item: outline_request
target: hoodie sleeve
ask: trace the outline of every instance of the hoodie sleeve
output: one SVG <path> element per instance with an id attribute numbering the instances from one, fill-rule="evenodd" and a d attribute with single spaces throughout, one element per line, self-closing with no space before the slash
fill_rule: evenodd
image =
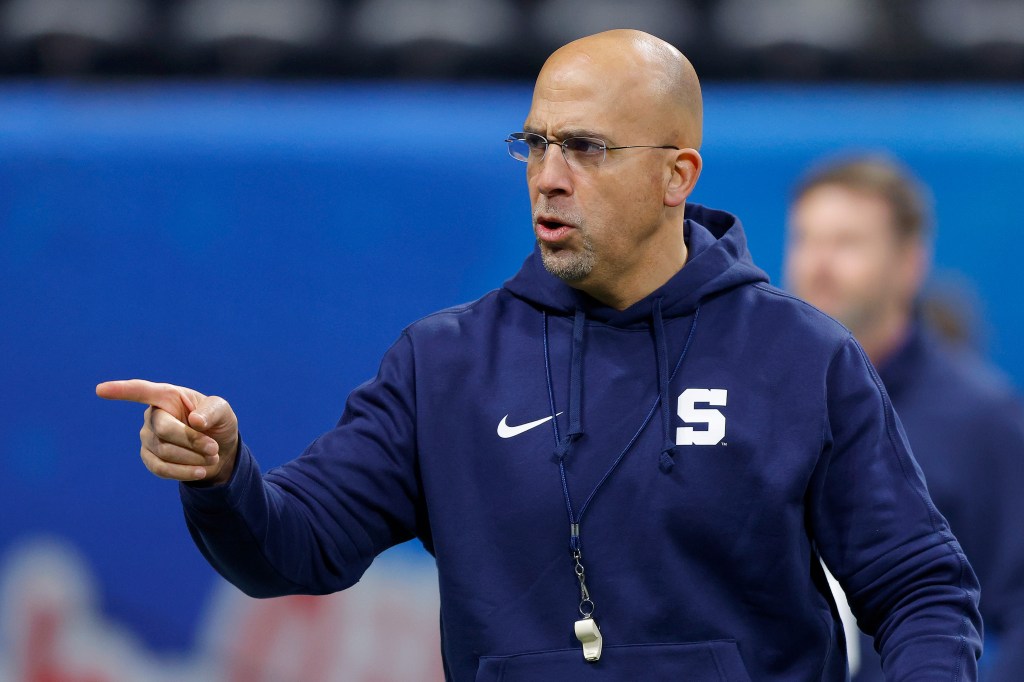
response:
<path id="1" fill-rule="evenodd" d="M 421 492 L 416 464 L 415 404 L 412 345 L 405 333 L 385 355 L 376 378 L 356 389 L 349 397 L 345 411 L 336 427 L 313 442 L 300 457 L 263 475 L 248 448 L 243 442 L 231 480 L 222 486 L 204 488 L 182 483 L 180 493 L 189 530 L 199 549 L 220 574 L 250 596 L 266 597 L 300 593 L 321 594 L 340 590 L 355 584 L 377 554 L 416 535 L 423 515 Z"/>
<path id="2" fill-rule="evenodd" d="M 921 471 L 910 452 L 903 430 L 881 383 L 859 345 L 849 336 L 831 360 L 826 380 L 827 408 L 823 453 L 812 487 L 810 526 L 820 555 L 846 591 L 860 628 L 874 637 L 887 680 L 976 680 L 981 646 L 981 620 L 978 610 L 979 587 L 975 575 L 949 527 L 930 499 Z"/>

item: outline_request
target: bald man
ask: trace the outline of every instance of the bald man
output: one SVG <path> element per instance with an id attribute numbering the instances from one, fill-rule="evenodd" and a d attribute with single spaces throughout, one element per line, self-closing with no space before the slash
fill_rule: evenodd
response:
<path id="1" fill-rule="evenodd" d="M 862 351 L 845 328 L 772 287 L 751 259 L 739 220 L 727 213 L 685 203 L 701 172 L 701 94 L 693 68 L 675 48 L 637 31 L 613 31 L 575 41 L 552 54 L 538 78 L 524 129 L 507 137 L 509 154 L 525 164 L 537 246 L 515 277 L 477 301 L 433 314 L 408 326 L 386 354 L 375 378 L 354 391 L 336 428 L 316 439 L 298 459 L 262 475 L 227 402 L 185 388 L 136 380 L 100 384 L 99 396 L 148 404 L 141 433 L 143 462 L 156 475 L 178 480 L 187 523 L 201 551 L 220 573 L 253 596 L 333 592 L 355 584 L 377 553 L 415 537 L 436 557 L 440 584 L 442 644 L 446 678 L 461 682 L 562 680 L 846 680 L 844 635 L 819 559 L 823 557 L 878 634 L 890 679 L 975 680 L 980 625 L 976 577 L 942 517 L 936 513 L 887 400 Z"/>

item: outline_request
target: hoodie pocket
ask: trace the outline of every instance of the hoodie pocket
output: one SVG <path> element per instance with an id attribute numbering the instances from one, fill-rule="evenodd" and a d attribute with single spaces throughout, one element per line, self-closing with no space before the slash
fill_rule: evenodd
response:
<path id="1" fill-rule="evenodd" d="M 683 679 L 689 682 L 751 682 L 735 642 L 730 640 L 689 643 L 605 646 L 600 660 L 591 664 L 583 660 L 582 649 L 577 648 L 502 656 L 481 656 L 475 682 L 537 682 L 543 680 L 556 680 L 560 682 L 619 682 L 642 679 L 646 682 L 676 682 Z"/>

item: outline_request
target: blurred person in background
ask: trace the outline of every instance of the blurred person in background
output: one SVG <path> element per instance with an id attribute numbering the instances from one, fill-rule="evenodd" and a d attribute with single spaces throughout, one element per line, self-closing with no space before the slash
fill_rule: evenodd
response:
<path id="1" fill-rule="evenodd" d="M 786 283 L 793 292 L 843 323 L 853 332 L 876 367 L 904 427 L 938 510 L 945 516 L 977 572 L 982 586 L 981 608 L 986 632 L 982 679 L 1003 682 L 1024 678 L 1024 410 L 1008 380 L 973 351 L 961 324 L 949 318 L 950 305 L 928 306 L 928 319 L 942 321 L 941 330 L 925 322 L 925 303 L 922 294 L 931 263 L 931 210 L 928 191 L 901 165 L 884 157 L 864 156 L 833 160 L 812 170 L 796 187 L 789 212 L 785 272 Z M 871 638 L 849 630 L 852 660 L 860 659 L 857 681 L 883 679 Z M 874 646 L 884 646 L 887 635 L 869 615 L 860 614 L 861 629 L 875 635 Z"/>
<path id="2" fill-rule="evenodd" d="M 440 584 L 442 645 L 446 677 L 454 681 L 636 679 L 748 680 L 847 679 L 847 661 L 820 555 L 888 634 L 883 651 L 893 679 L 975 680 L 981 641 L 976 578 L 949 528 L 935 510 L 867 359 L 848 331 L 811 307 L 772 287 L 751 258 L 742 225 L 729 213 L 685 203 L 700 175 L 703 108 L 698 80 L 688 60 L 671 45 L 642 32 L 618 30 L 583 38 L 556 50 L 540 71 L 524 128 L 506 139 L 510 156 L 524 163 L 537 245 L 517 275 L 477 301 L 432 314 L 408 326 L 384 357 L 377 376 L 351 393 L 338 427 L 317 439 L 299 458 L 262 475 L 227 401 L 178 386 L 135 380 L 101 383 L 99 396 L 148 404 L 141 434 L 143 463 L 157 476 L 178 480 L 190 531 L 203 554 L 224 576 L 253 596 L 335 592 L 356 583 L 378 553 L 416 536 L 436 558 Z M 471 243 L 451 245 L 472 258 Z"/>

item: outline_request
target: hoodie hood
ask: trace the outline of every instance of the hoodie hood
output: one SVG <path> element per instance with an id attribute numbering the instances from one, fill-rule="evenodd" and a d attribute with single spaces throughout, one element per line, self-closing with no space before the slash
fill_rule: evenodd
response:
<path id="1" fill-rule="evenodd" d="M 703 299 L 743 284 L 768 281 L 767 274 L 753 263 L 742 226 L 738 218 L 727 212 L 692 204 L 687 204 L 683 228 L 688 254 L 684 267 L 662 286 L 625 310 L 619 311 L 570 286 L 545 270 L 538 247 L 534 249 L 518 273 L 505 283 L 504 287 L 514 295 L 554 314 L 571 314 L 581 309 L 589 319 L 620 327 L 645 326 L 650 323 L 653 300 L 662 299 L 662 313 L 666 319 L 691 314 Z"/>

